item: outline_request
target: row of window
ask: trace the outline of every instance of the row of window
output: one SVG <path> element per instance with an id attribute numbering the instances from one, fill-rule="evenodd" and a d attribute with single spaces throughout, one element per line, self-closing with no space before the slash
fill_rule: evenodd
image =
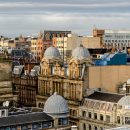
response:
<path id="1" fill-rule="evenodd" d="M 31 47 L 31 50 L 40 50 L 41 49 L 42 50 L 44 48 L 40 47 Z"/>
<path id="2" fill-rule="evenodd" d="M 28 125 L 24 124 L 26 125 L 16 126 L 12 126 L 8 127 L 0 128 L 0 130 L 36 130 L 44 128 L 51 128 L 52 127 L 52 123 L 51 122 L 48 122 L 44 123 L 35 123 Z"/>
<path id="3" fill-rule="evenodd" d="M 122 43 L 126 42 L 130 42 L 130 40 L 105 40 L 105 42 L 124 42 Z"/>
<path id="4" fill-rule="evenodd" d="M 82 117 L 93 119 L 107 122 L 107 123 L 111 123 L 110 122 L 111 117 L 108 115 L 99 114 L 95 113 L 88 112 L 88 114 L 86 111 L 82 111 Z M 130 124 L 130 117 L 126 118 L 125 119 L 125 124 Z M 120 116 L 117 116 L 117 123 L 120 124 L 121 123 Z"/>
<path id="5" fill-rule="evenodd" d="M 93 126 L 89 124 L 87 126 L 84 122 L 83 126 L 83 130 L 104 130 L 102 127 L 98 128 L 97 126 Z"/>
<path id="6" fill-rule="evenodd" d="M 108 115 L 106 115 L 94 113 L 83 111 L 82 112 L 82 117 L 95 119 L 96 120 L 105 121 L 109 123 L 110 123 L 110 116 Z"/>
<path id="7" fill-rule="evenodd" d="M 42 55 L 44 53 L 40 52 L 32 52 L 33 55 Z"/>
<path id="8" fill-rule="evenodd" d="M 83 105 L 88 108 L 93 108 L 94 109 L 101 110 L 99 109 L 106 111 L 113 111 L 114 107 L 114 105 L 109 103 L 99 102 L 92 101 L 90 100 L 86 100 Z"/>
<path id="9" fill-rule="evenodd" d="M 112 38 L 112 37 L 121 39 L 126 38 L 130 38 L 130 35 L 121 34 L 123 35 L 115 34 L 116 35 L 112 34 L 113 35 L 108 34 L 104 36 L 107 38 Z"/>

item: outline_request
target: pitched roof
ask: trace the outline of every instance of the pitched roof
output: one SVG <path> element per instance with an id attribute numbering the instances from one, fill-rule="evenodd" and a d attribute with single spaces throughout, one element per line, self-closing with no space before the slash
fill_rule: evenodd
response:
<path id="1" fill-rule="evenodd" d="M 7 126 L 17 125 L 20 124 L 24 124 L 36 122 L 45 121 L 52 121 L 53 120 L 52 117 L 43 112 L 38 112 L 40 113 L 31 113 L 18 115 L 5 117 L 0 118 L 0 127 Z"/>
<path id="2" fill-rule="evenodd" d="M 90 95 L 87 97 L 86 98 L 97 100 L 99 100 L 104 101 L 117 103 L 123 96 L 124 98 L 124 95 L 115 94 L 111 93 L 98 92 L 94 92 L 94 93 Z"/>

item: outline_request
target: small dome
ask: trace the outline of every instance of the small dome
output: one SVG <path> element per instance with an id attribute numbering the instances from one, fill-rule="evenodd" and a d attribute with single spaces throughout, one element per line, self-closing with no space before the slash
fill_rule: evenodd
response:
<path id="1" fill-rule="evenodd" d="M 121 98 L 118 102 L 118 104 L 124 106 L 125 107 L 130 106 L 130 96 L 125 96 Z"/>
<path id="2" fill-rule="evenodd" d="M 49 97 L 45 103 L 44 108 L 44 112 L 49 114 L 52 115 L 69 114 L 68 113 L 69 111 L 68 106 L 66 101 L 63 97 L 59 95 L 55 92 L 52 96 Z"/>
<path id="3" fill-rule="evenodd" d="M 61 57 L 58 49 L 54 47 L 50 46 L 52 47 L 47 48 L 44 54 L 45 57 L 49 59 L 56 58 L 60 58 Z"/>
<path id="4" fill-rule="evenodd" d="M 127 82 L 127 84 L 130 84 L 130 79 L 128 79 Z"/>
<path id="5" fill-rule="evenodd" d="M 83 45 L 81 45 L 79 46 L 73 50 L 72 55 L 72 57 L 76 59 L 81 60 L 85 58 L 89 58 L 90 56 L 90 54 L 87 48 L 83 47 Z"/>

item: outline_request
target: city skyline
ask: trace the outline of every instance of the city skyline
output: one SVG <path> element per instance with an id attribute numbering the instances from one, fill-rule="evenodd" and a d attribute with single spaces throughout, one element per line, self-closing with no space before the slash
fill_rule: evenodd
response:
<path id="1" fill-rule="evenodd" d="M 67 0 L 69 1 L 61 0 L 63 1 L 57 0 L 54 1 L 52 0 L 47 1 L 43 0 L 36 0 L 38 1 L 32 0 L 14 0 L 10 2 L 10 0 L 1 0 L 0 3 L 0 27 L 1 33 L 0 35 L 11 36 L 17 36 L 21 34 L 26 35 L 36 34 L 41 30 L 72 30 L 72 32 L 77 33 L 80 35 L 91 35 L 93 27 L 96 26 L 97 28 L 114 29 L 125 29 L 130 30 L 130 24 L 129 26 L 130 18 L 130 9 L 129 11 L 130 4 L 130 0 L 125 1 L 119 0 L 113 0 L 115 1 L 109 0 L 86 0 L 79 0 L 81 1 L 75 0 Z"/>

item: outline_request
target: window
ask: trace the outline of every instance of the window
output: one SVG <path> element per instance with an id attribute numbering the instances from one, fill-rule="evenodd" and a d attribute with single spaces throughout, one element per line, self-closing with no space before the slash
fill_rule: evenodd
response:
<path id="1" fill-rule="evenodd" d="M 68 119 L 66 118 L 59 118 L 58 121 L 58 125 L 67 125 L 68 123 Z"/>
<path id="2" fill-rule="evenodd" d="M 91 112 L 88 113 L 89 118 L 91 118 Z"/>
<path id="3" fill-rule="evenodd" d="M 102 126 L 101 128 L 100 126 L 100 130 L 103 130 Z"/>
<path id="4" fill-rule="evenodd" d="M 94 113 L 94 119 L 97 119 L 97 113 Z"/>
<path id="5" fill-rule="evenodd" d="M 90 124 L 89 126 L 89 130 L 92 130 L 92 128 Z"/>
<path id="6" fill-rule="evenodd" d="M 27 126 L 26 125 L 22 125 L 21 128 L 21 130 L 27 130 Z"/>
<path id="7" fill-rule="evenodd" d="M 11 130 L 16 130 L 16 127 L 12 127 Z"/>
<path id="8" fill-rule="evenodd" d="M 94 130 L 97 130 L 97 127 L 95 125 Z"/>
<path id="9" fill-rule="evenodd" d="M 62 119 L 58 119 L 58 125 L 62 125 Z"/>
<path id="10" fill-rule="evenodd" d="M 10 130 L 10 127 L 6 127 L 5 130 Z"/>
<path id="11" fill-rule="evenodd" d="M 1 116 L 4 117 L 5 115 L 5 111 L 3 110 L 1 110 Z"/>
<path id="12" fill-rule="evenodd" d="M 103 121 L 103 116 L 104 115 L 100 114 L 100 120 Z"/>
<path id="13" fill-rule="evenodd" d="M 68 123 L 68 119 L 67 118 L 63 118 L 62 123 L 63 125 L 67 125 Z"/>
<path id="14" fill-rule="evenodd" d="M 32 130 L 38 129 L 39 125 L 38 127 L 38 123 L 33 123 L 32 128 L 34 129 Z"/>
<path id="15" fill-rule="evenodd" d="M 126 124 L 130 125 L 130 117 L 125 117 L 125 124 Z"/>
<path id="16" fill-rule="evenodd" d="M 48 128 L 52 127 L 52 123 L 50 122 L 43 122 L 42 125 L 43 128 Z"/>
<path id="17" fill-rule="evenodd" d="M 106 122 L 110 122 L 110 116 L 106 115 Z"/>
<path id="18" fill-rule="evenodd" d="M 117 116 L 117 123 L 120 124 L 120 118 L 121 117 Z"/>
<path id="19" fill-rule="evenodd" d="M 86 124 L 84 122 L 83 126 L 83 130 L 86 130 Z"/>
<path id="20" fill-rule="evenodd" d="M 32 130 L 31 126 L 32 128 L 32 124 L 30 124 L 26 127 L 28 127 L 28 130 Z"/>
<path id="21" fill-rule="evenodd" d="M 82 116 L 85 117 L 86 117 L 86 112 L 84 111 L 82 111 Z"/>

